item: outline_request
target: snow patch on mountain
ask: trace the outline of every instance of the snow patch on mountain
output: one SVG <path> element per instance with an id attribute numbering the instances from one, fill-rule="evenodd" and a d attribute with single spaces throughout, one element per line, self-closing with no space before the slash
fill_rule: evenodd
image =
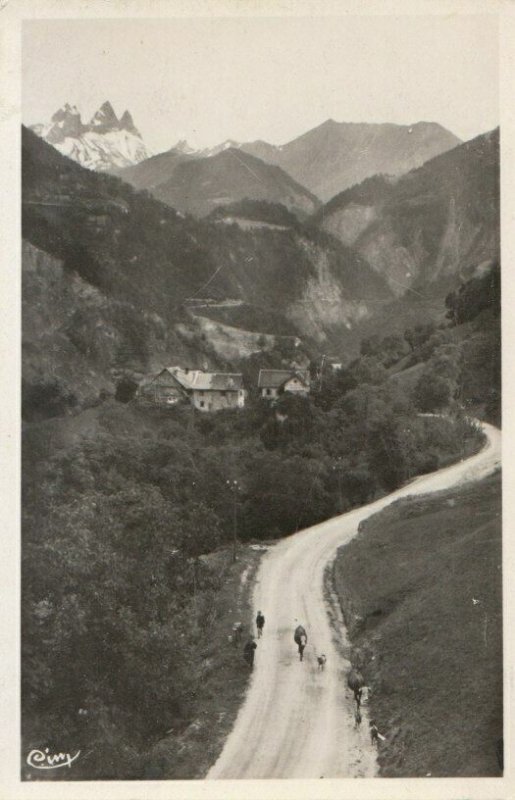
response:
<path id="1" fill-rule="evenodd" d="M 81 119 L 81 115 L 76 106 L 67 103 L 55 112 L 49 124 L 40 123 L 31 126 L 33 131 L 63 154 L 87 168 L 98 171 L 108 171 L 114 168 L 126 167 L 140 163 L 151 155 L 145 145 L 139 132 L 135 126 L 130 112 L 126 110 L 118 120 L 110 101 L 106 101 L 94 114 L 89 123 L 84 124 Z"/>

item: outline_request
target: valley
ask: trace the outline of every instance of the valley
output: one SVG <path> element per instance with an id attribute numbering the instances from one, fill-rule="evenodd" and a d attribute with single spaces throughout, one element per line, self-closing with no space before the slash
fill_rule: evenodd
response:
<path id="1" fill-rule="evenodd" d="M 422 573 L 430 570 L 438 610 L 447 594 L 458 606 L 466 581 L 479 582 L 479 566 L 466 558 L 467 532 L 458 526 L 451 543 L 434 532 L 477 506 L 497 537 L 499 488 L 491 476 L 500 465 L 501 399 L 498 129 L 465 142 L 435 122 L 409 125 L 340 123 L 330 120 L 281 146 L 232 141 L 196 152 L 185 143 L 151 156 L 129 112 L 118 118 L 108 102 L 86 123 L 69 103 L 53 116 L 51 125 L 22 130 L 23 432 L 23 743 L 31 750 L 65 732 L 70 745 L 89 754 L 103 741 L 102 753 L 75 763 L 71 780 L 390 776 L 496 774 L 485 737 L 502 735 L 500 702 L 490 720 L 481 700 L 481 732 L 447 764 L 442 748 L 430 752 L 427 769 L 411 731 L 421 725 L 427 744 L 449 699 L 448 691 L 431 688 L 420 664 L 435 661 L 439 638 L 421 636 L 430 624 L 419 608 L 428 591 Z M 401 648 L 411 650 L 410 672 L 424 691 L 409 703 L 410 723 L 399 719 L 401 699 L 391 683 Z M 268 618 L 252 674 L 229 638 L 238 620 L 250 637 L 257 608 Z M 361 649 L 370 693 L 361 729 L 353 726 L 353 704 L 344 682 Z M 497 686 L 500 680 L 498 584 L 488 597 Z M 300 620 L 310 629 L 305 665 L 297 662 L 291 631 Z M 459 585 L 453 585 L 445 560 L 452 549 L 467 566 Z M 420 579 L 407 591 L 398 572 L 397 549 Z M 373 750 L 366 725 L 373 712 L 387 743 Z M 327 602 L 327 566 L 334 563 L 329 585 L 337 592 L 342 612 Z M 460 713 L 469 726 L 474 710 L 465 703 L 453 710 L 452 736 Z M 442 639 L 451 640 L 454 616 L 442 613 Z M 406 614 L 417 619 L 415 637 L 405 640 Z M 452 658 L 453 682 L 465 665 L 458 650 Z M 483 682 L 487 662 L 477 659 L 474 681 Z M 324 651 L 328 667 L 319 670 L 315 657 Z M 482 553 L 491 568 L 497 550 Z"/>

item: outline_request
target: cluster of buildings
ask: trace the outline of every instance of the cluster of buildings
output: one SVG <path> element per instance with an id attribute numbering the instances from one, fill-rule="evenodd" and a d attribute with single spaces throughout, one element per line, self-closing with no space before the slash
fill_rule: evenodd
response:
<path id="1" fill-rule="evenodd" d="M 149 381 L 141 385 L 138 393 L 140 398 L 164 406 L 172 406 L 184 402 L 190 402 L 193 407 L 201 411 L 211 412 L 226 409 L 244 408 L 247 393 L 243 383 L 243 375 L 239 373 L 208 372 L 198 369 L 191 370 L 177 366 L 165 368 Z M 293 367 L 289 369 L 260 369 L 257 388 L 261 397 L 272 401 L 284 393 L 306 396 L 310 391 L 310 375 L 308 369 Z"/>

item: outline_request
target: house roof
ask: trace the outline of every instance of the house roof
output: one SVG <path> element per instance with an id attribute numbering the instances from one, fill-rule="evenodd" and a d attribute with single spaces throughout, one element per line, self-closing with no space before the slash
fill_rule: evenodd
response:
<path id="1" fill-rule="evenodd" d="M 296 377 L 308 387 L 310 383 L 309 374 L 309 370 L 305 369 L 286 369 L 282 370 L 276 369 L 261 369 L 259 373 L 258 382 L 258 388 L 280 388 L 292 378 Z"/>
<path id="2" fill-rule="evenodd" d="M 168 367 L 167 370 L 178 382 L 182 387 L 188 390 L 211 391 L 238 391 L 243 389 L 243 378 L 242 374 L 234 373 L 210 373 L 199 370 L 185 370 L 179 367 Z"/>

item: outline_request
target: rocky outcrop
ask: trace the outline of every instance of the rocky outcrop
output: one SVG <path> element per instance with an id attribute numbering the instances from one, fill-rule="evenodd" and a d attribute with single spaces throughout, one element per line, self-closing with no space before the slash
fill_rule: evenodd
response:
<path id="1" fill-rule="evenodd" d="M 53 114 L 50 124 L 38 124 L 31 126 L 33 131 L 65 155 L 88 168 L 100 171 L 108 171 L 136 164 L 148 158 L 149 154 L 135 125 L 130 112 L 126 110 L 119 120 L 110 102 L 106 101 L 94 114 L 89 123 L 82 123 L 81 115 L 77 108 L 67 103 Z"/>

